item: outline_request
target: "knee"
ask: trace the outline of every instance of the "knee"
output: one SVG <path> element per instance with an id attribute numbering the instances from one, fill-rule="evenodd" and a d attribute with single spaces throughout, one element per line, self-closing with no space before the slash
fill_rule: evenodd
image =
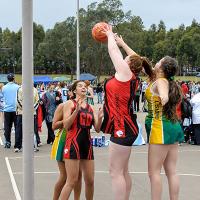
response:
<path id="1" fill-rule="evenodd" d="M 111 178 L 115 178 L 121 176 L 123 176 L 123 171 L 121 170 L 117 170 L 112 167 L 109 168 L 109 173 L 111 177 Z"/>
<path id="2" fill-rule="evenodd" d="M 112 170 L 114 169 L 110 167 L 109 169 L 109 173 L 112 179 L 113 178 L 116 176 L 115 170 Z"/>
<path id="3" fill-rule="evenodd" d="M 165 174 L 167 178 L 174 177 L 176 176 L 176 172 L 174 171 L 170 171 L 166 170 L 165 173 Z"/>
<path id="4" fill-rule="evenodd" d="M 58 180 L 59 183 L 61 184 L 65 184 L 66 182 L 66 176 L 62 175 L 61 174 Z"/>
<path id="5" fill-rule="evenodd" d="M 152 180 L 156 179 L 160 179 L 160 173 L 156 172 L 148 172 L 149 179 Z"/>
<path id="6" fill-rule="evenodd" d="M 86 177 L 85 180 L 85 184 L 88 186 L 93 187 L 94 185 L 94 177 Z"/>
<path id="7" fill-rule="evenodd" d="M 67 179 L 67 181 L 66 183 L 69 187 L 74 188 L 78 181 L 78 176 L 74 177 L 69 179 L 71 180 Z"/>

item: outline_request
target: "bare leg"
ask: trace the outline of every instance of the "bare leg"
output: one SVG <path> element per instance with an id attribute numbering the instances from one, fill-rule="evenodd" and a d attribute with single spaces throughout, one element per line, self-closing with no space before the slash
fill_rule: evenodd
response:
<path id="1" fill-rule="evenodd" d="M 2 112 L 0 112 L 0 129 L 3 129 L 4 127 L 4 113 Z"/>
<path id="2" fill-rule="evenodd" d="M 58 164 L 60 174 L 58 179 L 55 185 L 54 190 L 53 200 L 58 200 L 63 187 L 64 187 L 66 180 L 67 177 L 65 167 L 65 163 L 63 162 L 59 161 L 57 162 Z"/>
<path id="3" fill-rule="evenodd" d="M 166 175 L 168 179 L 169 191 L 170 200 L 178 200 L 179 188 L 179 179 L 176 173 L 176 167 L 178 156 L 178 144 L 173 144 L 175 145 L 170 145 L 170 148 L 168 154 L 164 163 L 164 167 Z"/>
<path id="4" fill-rule="evenodd" d="M 80 197 L 82 185 L 82 173 L 81 169 L 79 169 L 79 173 L 78 180 L 74 188 L 74 200 L 80 200 Z"/>
<path id="5" fill-rule="evenodd" d="M 130 174 L 129 175 L 128 164 L 129 158 L 128 158 L 125 169 L 124 174 L 126 185 L 126 195 L 125 200 L 129 200 L 131 190 L 132 186 L 132 180 Z"/>
<path id="6" fill-rule="evenodd" d="M 85 194 L 86 200 L 91 200 L 93 199 L 94 191 L 94 160 L 81 160 L 81 170 L 82 168 L 85 184 Z"/>
<path id="7" fill-rule="evenodd" d="M 69 159 L 65 159 L 65 165 L 67 176 L 67 180 L 63 188 L 60 196 L 61 198 L 61 200 L 68 200 L 72 191 L 74 188 L 78 180 L 79 170 L 79 165 L 80 161 L 78 160 Z"/>
<path id="8" fill-rule="evenodd" d="M 167 153 L 169 148 L 168 145 L 150 144 L 149 143 L 148 158 L 148 171 L 151 184 L 151 199 L 154 200 L 161 200 L 162 190 L 162 182 L 160 174 L 162 166 L 167 155 Z"/>
<path id="9" fill-rule="evenodd" d="M 132 147 L 119 145 L 111 142 L 109 148 L 109 168 L 112 181 L 112 190 L 114 195 L 114 199 L 117 200 L 124 200 L 129 196 L 131 188 L 131 181 L 128 172 L 127 167 L 128 169 L 128 163 L 131 151 L 131 148 Z"/>

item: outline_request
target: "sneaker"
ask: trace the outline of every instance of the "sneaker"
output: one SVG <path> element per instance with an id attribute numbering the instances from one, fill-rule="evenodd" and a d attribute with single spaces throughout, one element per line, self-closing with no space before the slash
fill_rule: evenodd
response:
<path id="1" fill-rule="evenodd" d="M 39 148 L 35 148 L 34 146 L 34 152 L 38 152 L 39 150 Z"/>
<path id="2" fill-rule="evenodd" d="M 41 142 L 36 145 L 39 147 L 43 145 L 42 142 Z"/>
<path id="3" fill-rule="evenodd" d="M 21 149 L 17 148 L 15 148 L 14 151 L 16 153 L 21 152 Z"/>
<path id="4" fill-rule="evenodd" d="M 6 142 L 4 148 L 10 148 L 11 147 L 11 143 L 10 142 Z"/>

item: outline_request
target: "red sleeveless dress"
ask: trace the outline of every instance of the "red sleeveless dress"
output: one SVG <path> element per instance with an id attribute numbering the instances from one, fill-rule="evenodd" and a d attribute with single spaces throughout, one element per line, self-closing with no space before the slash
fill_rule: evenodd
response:
<path id="1" fill-rule="evenodd" d="M 64 150 L 64 158 L 67 159 L 83 159 L 92 160 L 94 159 L 93 148 L 91 144 L 91 141 L 90 130 L 94 122 L 94 116 L 93 111 L 89 104 L 88 105 L 87 103 L 85 108 L 81 108 L 76 117 L 70 129 L 68 130 L 66 138 L 66 142 Z M 74 107 L 76 107 L 76 102 L 77 101 L 73 100 L 74 104 Z"/>

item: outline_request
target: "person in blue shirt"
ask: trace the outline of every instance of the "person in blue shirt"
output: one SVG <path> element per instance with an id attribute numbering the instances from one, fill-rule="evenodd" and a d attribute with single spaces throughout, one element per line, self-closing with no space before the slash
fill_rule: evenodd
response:
<path id="1" fill-rule="evenodd" d="M 15 129 L 16 127 L 16 99 L 17 91 L 19 87 L 20 86 L 15 83 L 14 82 L 14 74 L 11 73 L 7 75 L 8 82 L 2 89 L 2 93 L 4 97 L 4 103 L 5 101 L 4 108 L 4 128 L 5 144 L 4 148 L 10 148 L 11 146 L 11 129 L 14 122 Z"/>
<path id="2" fill-rule="evenodd" d="M 0 83 L 0 130 L 3 130 L 3 124 L 4 120 L 3 122 L 4 114 L 3 116 L 4 104 L 4 100 L 3 96 L 2 89 L 4 85 L 3 83 Z"/>
<path id="3" fill-rule="evenodd" d="M 66 88 L 66 84 L 63 82 L 60 83 L 61 88 L 61 92 L 60 90 L 62 97 L 62 101 L 65 102 L 68 100 L 68 89 Z"/>

